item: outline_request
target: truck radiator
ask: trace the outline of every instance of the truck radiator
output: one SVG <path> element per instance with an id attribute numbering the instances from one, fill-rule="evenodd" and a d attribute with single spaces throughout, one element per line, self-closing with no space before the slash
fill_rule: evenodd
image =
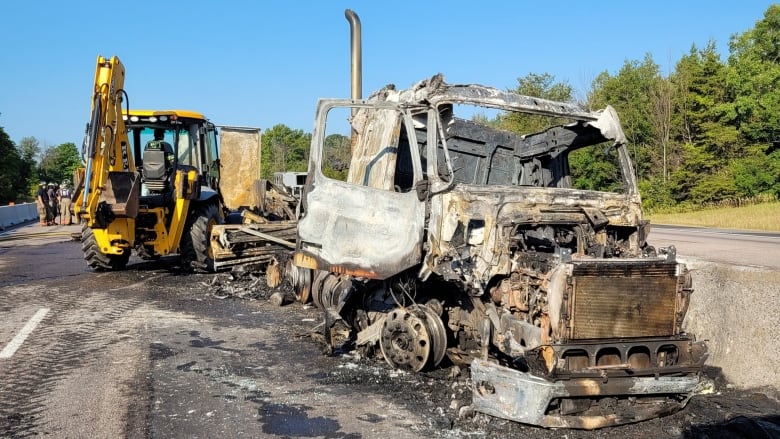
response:
<path id="1" fill-rule="evenodd" d="M 677 317 L 680 290 L 677 273 L 677 265 L 673 263 L 639 263 L 633 262 L 591 262 L 575 264 L 572 276 L 571 290 L 569 304 L 569 338 L 573 340 L 582 339 L 646 337 L 676 335 L 679 331 Z"/>

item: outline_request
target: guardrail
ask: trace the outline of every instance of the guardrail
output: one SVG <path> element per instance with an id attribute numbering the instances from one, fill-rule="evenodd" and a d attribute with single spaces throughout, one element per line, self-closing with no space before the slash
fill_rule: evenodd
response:
<path id="1" fill-rule="evenodd" d="M 6 206 L 0 206 L 0 230 L 30 221 L 38 219 L 37 207 L 36 203 L 25 203 Z"/>

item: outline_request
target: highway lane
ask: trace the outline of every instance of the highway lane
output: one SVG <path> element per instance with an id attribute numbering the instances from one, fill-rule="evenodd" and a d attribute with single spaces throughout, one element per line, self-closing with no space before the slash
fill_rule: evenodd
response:
<path id="1" fill-rule="evenodd" d="M 649 243 L 657 248 L 671 245 L 675 246 L 680 257 L 693 257 L 709 261 L 734 265 L 761 267 L 774 270 L 780 270 L 780 233 L 690 227 L 659 225 L 653 224 L 648 240 Z"/>
<path id="2" fill-rule="evenodd" d="M 780 412 L 780 405 L 761 394 L 730 389 L 720 382 L 713 392 L 694 397 L 685 410 L 666 417 L 612 429 L 573 432 L 540 429 L 481 415 L 460 417 L 460 409 L 471 401 L 466 370 L 456 377 L 450 369 L 416 375 L 392 370 L 382 361 L 366 361 L 357 355 L 323 355 L 321 347 L 308 334 L 322 315 L 297 303 L 279 308 L 264 300 L 217 299 L 208 292 L 213 275 L 186 275 L 164 264 L 154 268 L 134 259 L 125 271 L 96 273 L 86 269 L 79 243 L 69 239 L 78 226 L 42 228 L 31 226 L 0 237 L 0 350 L 9 354 L 0 360 L 0 437 L 118 437 L 141 438 L 247 437 L 441 438 L 478 437 L 559 438 L 568 435 L 584 439 L 638 437 L 668 438 L 697 437 L 720 430 L 732 418 L 766 419 Z"/>
<path id="3" fill-rule="evenodd" d="M 373 372 L 387 375 L 393 372 L 371 365 L 361 368 L 355 361 L 321 355 L 321 346 L 307 336 L 319 314 L 302 306 L 277 307 L 264 300 L 223 300 L 212 297 L 207 288 L 214 276 L 182 273 L 164 260 L 155 266 L 132 258 L 127 270 L 116 272 L 93 272 L 85 267 L 79 243 L 69 239 L 78 226 L 37 227 L 28 225 L 0 237 L 0 437 L 112 437 L 149 438 L 245 437 L 260 438 L 291 437 L 330 437 L 359 438 L 366 430 L 379 437 L 433 437 L 425 417 L 370 387 L 357 399 L 351 381 L 366 385 L 377 379 Z"/>

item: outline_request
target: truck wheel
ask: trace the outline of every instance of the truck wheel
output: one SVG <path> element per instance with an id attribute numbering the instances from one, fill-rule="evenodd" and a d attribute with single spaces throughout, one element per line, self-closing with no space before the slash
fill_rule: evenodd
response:
<path id="1" fill-rule="evenodd" d="M 129 260 L 130 254 L 130 250 L 126 250 L 122 255 L 109 255 L 102 253 L 97 243 L 93 230 L 84 223 L 82 230 L 81 238 L 83 254 L 88 266 L 97 271 L 112 271 L 121 270 L 125 268 Z"/>
<path id="2" fill-rule="evenodd" d="M 214 204 L 206 204 L 193 209 L 183 232 L 180 246 L 181 254 L 182 266 L 187 269 L 192 269 L 196 271 L 207 272 L 213 271 L 214 265 L 213 253 L 210 244 L 210 236 L 213 226 L 222 223 L 217 206 Z"/>

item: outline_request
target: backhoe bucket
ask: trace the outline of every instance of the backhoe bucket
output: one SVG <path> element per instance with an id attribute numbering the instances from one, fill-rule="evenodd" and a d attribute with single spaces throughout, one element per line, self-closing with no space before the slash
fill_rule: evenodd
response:
<path id="1" fill-rule="evenodd" d="M 137 173 L 131 172 L 109 172 L 109 174 L 103 194 L 105 201 L 111 208 L 112 213 L 118 217 L 136 218 L 138 212 L 140 191 L 139 188 L 140 180 Z"/>

